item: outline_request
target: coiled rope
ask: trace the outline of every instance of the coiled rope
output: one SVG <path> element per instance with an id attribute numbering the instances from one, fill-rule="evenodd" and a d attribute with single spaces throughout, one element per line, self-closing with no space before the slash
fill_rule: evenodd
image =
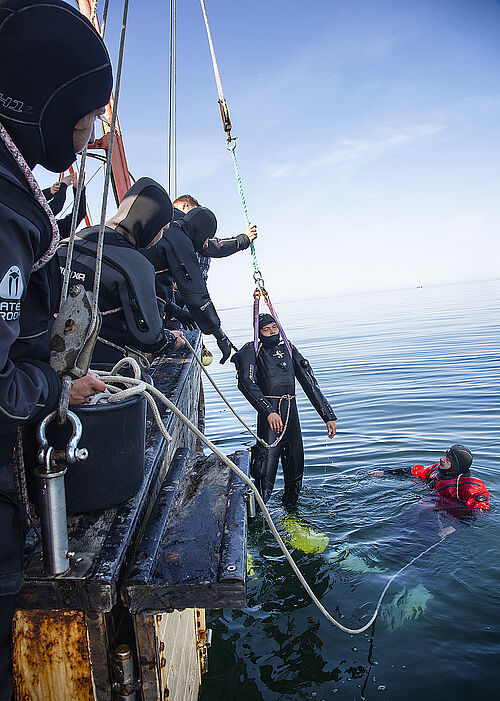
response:
<path id="1" fill-rule="evenodd" d="M 97 371 L 96 374 L 101 378 L 112 395 L 108 401 L 115 402 L 137 394 L 145 396 L 151 407 L 155 404 L 153 411 L 156 422 L 165 439 L 170 443 L 171 439 L 163 424 L 154 397 L 158 398 L 165 405 L 215 454 L 251 489 L 267 523 L 277 543 L 299 581 L 315 605 L 329 622 L 344 632 L 350 634 L 360 634 L 367 630 L 376 619 L 383 599 L 392 582 L 406 569 L 424 555 L 439 545 L 455 529 L 450 526 L 442 530 L 438 541 L 424 550 L 393 575 L 389 579 L 379 598 L 374 612 L 369 621 L 362 628 L 353 629 L 346 627 L 333 617 L 316 596 L 289 552 L 276 527 L 259 492 L 249 477 L 241 470 L 210 441 L 178 408 L 173 402 L 157 389 L 140 379 L 140 367 L 133 358 L 124 358 L 119 361 L 110 372 Z M 133 378 L 116 374 L 124 364 L 128 364 L 133 368 L 134 374 Z M 117 389 L 116 384 L 125 385 L 126 389 Z"/>

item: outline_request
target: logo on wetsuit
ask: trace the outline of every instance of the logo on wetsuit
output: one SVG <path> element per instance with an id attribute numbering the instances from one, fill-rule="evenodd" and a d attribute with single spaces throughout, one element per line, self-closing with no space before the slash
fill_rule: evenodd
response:
<path id="1" fill-rule="evenodd" d="M 20 301 L 24 288 L 21 272 L 19 266 L 13 265 L 6 272 L 0 282 L 0 316 L 5 321 L 13 321 L 19 319 L 21 308 Z"/>

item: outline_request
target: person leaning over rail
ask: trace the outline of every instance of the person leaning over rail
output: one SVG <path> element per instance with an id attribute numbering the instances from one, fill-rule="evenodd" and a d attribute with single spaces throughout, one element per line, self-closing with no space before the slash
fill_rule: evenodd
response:
<path id="1" fill-rule="evenodd" d="M 173 290 L 173 282 L 177 283 L 178 290 L 190 314 L 189 318 L 195 322 L 203 333 L 214 336 L 222 354 L 221 363 L 225 363 L 231 353 L 232 345 L 222 329 L 219 317 L 211 299 L 196 256 L 196 251 L 201 249 L 205 241 L 213 237 L 217 228 L 216 216 L 207 208 L 199 206 L 192 209 L 180 220 L 175 220 L 165 229 L 159 241 L 153 246 L 141 252 L 151 262 L 157 274 L 156 293 L 162 303 L 171 309 Z"/>
<path id="2" fill-rule="evenodd" d="M 172 218 L 172 206 L 169 196 L 162 186 L 150 178 L 140 178 L 128 191 L 123 198 L 115 215 L 106 221 L 99 298 L 99 307 L 102 314 L 102 324 L 92 361 L 97 364 L 114 364 L 127 354 L 128 349 L 158 355 L 179 347 L 184 343 L 181 332 L 165 330 L 156 299 L 154 269 L 138 249 L 153 245 Z M 76 238 L 71 266 L 72 281 L 79 282 L 88 290 L 93 288 L 99 225 L 80 230 Z M 66 263 L 67 247 L 63 244 L 58 252 L 62 269 Z"/>
<path id="3" fill-rule="evenodd" d="M 396 475 L 402 475 L 420 478 L 430 482 L 433 489 L 440 498 L 447 500 L 458 501 L 470 508 L 485 510 L 489 510 L 489 494 L 482 480 L 471 476 L 470 469 L 473 459 L 471 452 L 465 445 L 454 444 L 448 449 L 438 462 L 430 466 L 425 466 L 418 464 L 411 467 L 396 468 L 371 472 L 371 476 Z"/>
<path id="4" fill-rule="evenodd" d="M 276 321 L 270 314 L 259 314 L 259 346 L 256 354 L 253 342 L 246 343 L 232 358 L 237 368 L 238 388 L 258 413 L 257 434 L 271 447 L 267 448 L 258 443 L 252 446 L 250 472 L 263 499 L 266 503 L 272 494 L 280 457 L 282 466 L 285 484 L 282 501 L 286 508 L 294 508 L 301 488 L 304 466 L 304 452 L 295 395 L 295 378 L 299 382 L 311 403 L 326 424 L 329 438 L 333 438 L 336 432 L 336 417 L 332 408 L 322 393 L 309 363 L 292 344 L 292 359 L 285 343 L 281 338 Z"/>
<path id="5" fill-rule="evenodd" d="M 42 191 L 47 200 L 52 211 L 56 215 L 61 211 L 64 205 L 68 185 L 73 185 L 73 195 L 76 196 L 77 188 L 77 175 L 74 173 L 64 177 L 49 188 L 47 188 Z M 72 210 L 67 216 L 59 219 L 57 221 L 61 239 L 68 237 L 70 234 L 72 218 Z M 80 198 L 77 215 L 76 226 L 78 227 L 84 218 L 86 213 L 86 189 L 83 187 Z"/>
<path id="6" fill-rule="evenodd" d="M 241 250 L 246 250 L 257 237 L 257 225 L 250 225 L 245 232 L 234 237 L 222 239 L 214 237 L 206 240 L 201 251 L 197 251 L 197 255 L 205 282 L 207 281 L 211 258 L 220 258 L 227 257 Z M 186 213 L 199 206 L 199 202 L 191 195 L 187 194 L 179 196 L 173 203 L 174 209 L 174 220 L 182 219 Z"/>
<path id="7" fill-rule="evenodd" d="M 55 173 L 66 170 L 89 140 L 96 115 L 102 112 L 109 99 L 112 86 L 112 71 L 109 56 L 100 36 L 80 13 L 61 0 L 6 0 L 0 4 L 0 244 L 2 252 L 0 266 L 0 662 L 0 701 L 11 700 L 12 680 L 10 647 L 11 625 L 17 594 L 23 581 L 24 518 L 14 482 L 12 455 L 18 428 L 25 424 L 39 420 L 56 407 L 60 391 L 59 377 L 49 364 L 48 324 L 60 301 L 60 278 L 57 257 L 53 257 L 57 243 L 58 231 L 53 215 L 30 170 L 38 163 Z M 70 395 L 70 403 L 80 403 L 104 388 L 104 383 L 89 375 L 74 382 Z"/>

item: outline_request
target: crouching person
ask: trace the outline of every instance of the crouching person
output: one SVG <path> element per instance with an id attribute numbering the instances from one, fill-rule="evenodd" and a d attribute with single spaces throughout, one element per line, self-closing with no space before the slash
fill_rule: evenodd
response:
<path id="1" fill-rule="evenodd" d="M 99 307 L 102 314 L 102 326 L 94 352 L 93 360 L 95 364 L 114 364 L 131 350 L 157 355 L 177 348 L 184 344 L 181 332 L 165 330 L 156 299 L 154 268 L 139 250 L 153 245 L 172 218 L 172 206 L 169 196 L 162 186 L 150 178 L 140 178 L 126 193 L 115 215 L 106 222 L 99 297 Z M 93 286 L 98 241 L 99 227 L 93 226 L 79 232 L 76 239 L 71 267 L 72 273 L 71 282 L 82 283 L 87 290 L 92 290 Z M 61 268 L 66 265 L 67 245 L 62 245 L 58 251 Z"/>

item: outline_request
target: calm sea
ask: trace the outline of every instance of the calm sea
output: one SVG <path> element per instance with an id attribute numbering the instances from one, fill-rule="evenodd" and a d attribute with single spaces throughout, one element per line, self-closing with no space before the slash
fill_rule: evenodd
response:
<path id="1" fill-rule="evenodd" d="M 304 439 L 306 467 L 298 514 L 301 525 L 329 538 L 323 553 L 307 554 L 296 548 L 292 554 L 323 604 L 345 625 L 356 629 L 367 622 L 389 577 L 437 540 L 442 527 L 452 525 L 457 530 L 400 575 L 390 587 L 374 628 L 358 636 L 346 635 L 327 622 L 304 593 L 266 527 L 258 520 L 251 524 L 248 545 L 255 575 L 248 583 L 248 609 L 209 612 L 213 641 L 209 654 L 209 671 L 202 681 L 201 700 L 364 699 L 420 701 L 498 698 L 500 679 L 500 411 L 500 280 L 313 300 L 278 305 L 278 313 L 291 340 L 311 362 L 319 383 L 339 417 L 337 436 L 329 442 L 324 425 L 298 388 L 298 401 Z M 448 446 L 457 442 L 467 444 L 474 454 L 473 473 L 484 480 L 491 494 L 492 511 L 472 519 L 437 510 L 426 485 L 406 478 L 369 476 L 372 469 L 436 462 Z M 250 446 L 253 441 L 206 383 L 207 435 L 227 453 Z M 255 425 L 255 414 L 236 388 L 232 363 L 222 367 L 214 362 L 210 369 L 217 383 L 247 421 Z M 223 327 L 237 346 L 251 339 L 251 309 L 223 310 Z M 282 533 L 287 534 L 280 500 L 283 483 L 280 475 L 269 508 Z"/>

